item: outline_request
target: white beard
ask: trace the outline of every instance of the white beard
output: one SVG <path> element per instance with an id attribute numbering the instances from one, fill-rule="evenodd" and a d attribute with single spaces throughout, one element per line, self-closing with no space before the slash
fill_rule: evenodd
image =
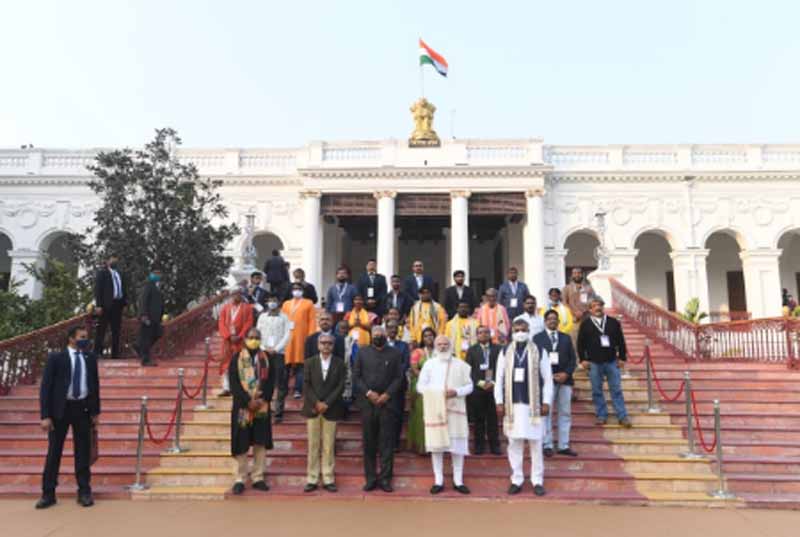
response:
<path id="1" fill-rule="evenodd" d="M 443 352 L 437 350 L 433 353 L 432 357 L 437 360 L 446 361 L 451 359 L 453 354 L 449 351 Z"/>

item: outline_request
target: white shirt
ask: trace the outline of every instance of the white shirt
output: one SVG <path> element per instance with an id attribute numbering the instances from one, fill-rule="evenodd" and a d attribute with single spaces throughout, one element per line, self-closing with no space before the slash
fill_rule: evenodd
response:
<path id="1" fill-rule="evenodd" d="M 82 354 L 77 349 L 67 348 L 70 355 L 71 366 L 70 375 L 70 381 L 67 392 L 67 400 L 77 400 L 72 396 L 73 392 L 73 374 L 75 370 L 76 359 L 81 361 L 81 369 L 80 388 L 78 400 L 88 398 L 88 389 L 86 369 L 86 362 Z"/>
<path id="2" fill-rule="evenodd" d="M 328 358 L 326 358 L 321 355 L 320 356 L 320 360 L 322 372 L 322 377 L 325 382 L 331 362 L 331 356 L 328 356 Z"/>
<path id="3" fill-rule="evenodd" d="M 262 350 L 272 347 L 278 353 L 282 353 L 289 341 L 291 332 L 288 317 L 280 311 L 277 315 L 271 315 L 269 312 L 258 316 L 257 327 L 262 336 L 261 345 Z"/>
<path id="4" fill-rule="evenodd" d="M 463 298 L 463 294 L 464 290 L 463 286 L 456 286 L 457 294 L 457 295 L 459 299 Z"/>
<path id="5" fill-rule="evenodd" d="M 529 314 L 526 312 L 524 312 L 516 317 L 515 316 L 514 322 L 518 319 L 525 320 L 528 324 L 529 329 L 528 331 L 530 340 L 532 340 L 535 335 L 545 330 L 544 320 L 542 316 Z"/>
<path id="6" fill-rule="evenodd" d="M 110 272 L 112 276 L 113 288 L 113 299 L 122 299 L 122 287 L 121 278 L 119 274 L 116 270 L 109 268 Z"/>
<path id="7" fill-rule="evenodd" d="M 422 275 L 415 275 L 416 280 L 417 284 L 417 287 L 420 288 L 422 287 L 424 279 Z"/>
<path id="8" fill-rule="evenodd" d="M 558 331 L 552 331 L 548 329 L 547 328 L 546 333 L 547 337 L 551 344 L 552 348 L 553 351 L 557 351 L 558 343 Z"/>

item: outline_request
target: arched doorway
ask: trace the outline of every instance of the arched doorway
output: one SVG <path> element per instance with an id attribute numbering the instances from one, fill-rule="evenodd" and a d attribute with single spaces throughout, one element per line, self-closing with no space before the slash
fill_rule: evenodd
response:
<path id="1" fill-rule="evenodd" d="M 781 288 L 797 302 L 800 292 L 800 229 L 796 229 L 787 232 L 782 235 L 778 242 L 778 248 L 782 250 L 779 261 L 781 285 Z"/>
<path id="2" fill-rule="evenodd" d="M 11 240 L 6 234 L 0 232 L 0 290 L 7 291 L 9 288 L 11 269 L 11 261 L 10 252 L 13 248 Z"/>
<path id="3" fill-rule="evenodd" d="M 709 294 L 710 310 L 709 314 L 712 321 L 740 316 L 747 311 L 747 306 L 744 275 L 740 255 L 741 248 L 734 232 L 727 230 L 713 232 L 704 243 L 709 252 L 706 262 Z"/>
<path id="4" fill-rule="evenodd" d="M 672 249 L 669 243 L 662 233 L 657 231 L 649 231 L 640 235 L 636 240 L 634 246 L 638 251 L 635 263 L 637 293 L 643 297 L 671 311 L 676 311 L 674 280 L 672 260 L 670 256 Z"/>
<path id="5" fill-rule="evenodd" d="M 262 232 L 256 234 L 253 240 L 253 244 L 256 250 L 257 254 L 255 265 L 259 270 L 263 269 L 267 259 L 272 256 L 272 251 L 277 250 L 283 254 L 284 246 L 280 238 L 276 235 L 270 232 Z"/>
<path id="6" fill-rule="evenodd" d="M 57 232 L 50 235 L 43 240 L 41 249 L 45 254 L 48 262 L 54 260 L 63 263 L 66 269 L 74 275 L 78 275 L 78 261 L 70 243 L 68 234 L 64 232 Z"/>
<path id="7" fill-rule="evenodd" d="M 587 230 L 579 230 L 569 235 L 565 241 L 564 248 L 567 252 L 564 263 L 565 265 L 564 284 L 568 281 L 572 268 L 582 268 L 586 274 L 597 269 L 596 249 L 599 245 L 599 240 L 593 231 Z"/>

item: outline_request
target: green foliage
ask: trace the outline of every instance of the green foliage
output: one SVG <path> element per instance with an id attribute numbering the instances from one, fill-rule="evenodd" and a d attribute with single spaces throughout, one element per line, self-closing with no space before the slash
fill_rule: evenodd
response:
<path id="1" fill-rule="evenodd" d="M 181 313 L 191 301 L 218 291 L 224 284 L 224 278 L 234 260 L 223 252 L 239 231 L 235 223 L 223 223 L 229 214 L 218 193 L 221 181 L 201 178 L 193 164 L 182 164 L 173 154 L 172 148 L 182 143 L 173 129 L 157 129 L 155 138 L 141 150 L 121 149 L 98 154 L 95 164 L 89 167 L 96 177 L 88 184 L 101 200 L 102 205 L 95 215 L 94 224 L 87 232 L 87 237 L 72 236 L 73 245 L 80 253 L 79 257 L 93 274 L 97 264 L 115 252 L 120 258 L 120 268 L 128 282 L 129 302 L 135 304 L 151 268 L 156 265 L 163 270 L 162 287 L 167 313 Z"/>
<path id="2" fill-rule="evenodd" d="M 30 315 L 30 308 L 31 300 L 27 297 L 18 293 L 20 283 L 12 280 L 9 285 L 8 290 L 0 290 L 0 340 L 2 340 L 22 334 L 32 330 L 33 323 Z"/>
<path id="3" fill-rule="evenodd" d="M 684 312 L 680 314 L 681 318 L 692 323 L 697 324 L 709 315 L 705 312 L 699 312 L 700 303 L 699 298 L 695 297 L 688 301 L 685 307 Z"/>

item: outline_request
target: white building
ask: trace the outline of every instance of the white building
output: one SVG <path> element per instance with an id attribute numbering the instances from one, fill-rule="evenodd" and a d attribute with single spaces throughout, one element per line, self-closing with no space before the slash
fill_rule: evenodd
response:
<path id="1" fill-rule="evenodd" d="M 346 263 L 358 274 L 369 257 L 377 257 L 380 272 L 408 274 L 412 259 L 420 258 L 441 286 L 449 285 L 452 269 L 465 268 L 473 285 L 479 289 L 498 284 L 509 266 L 518 266 L 535 295 L 563 284 L 570 266 L 596 267 L 594 250 L 598 243 L 596 213 L 606 213 L 606 240 L 611 267 L 626 285 L 665 307 L 681 309 L 692 296 L 700 297 L 703 312 L 749 311 L 755 318 L 780 314 L 782 287 L 797 297 L 800 273 L 800 145 L 551 146 L 535 140 L 446 140 L 440 148 L 408 148 L 406 141 L 316 142 L 294 149 L 179 149 L 180 159 L 195 163 L 201 174 L 221 179 L 231 215 L 242 227 L 247 214 L 254 214 L 260 266 L 272 248 L 280 248 L 291 265 L 305 268 L 309 280 L 324 290 L 332 281 L 337 264 Z M 43 251 L 64 258 L 63 232 L 85 230 L 98 203 L 86 184 L 95 150 L 0 150 L 0 272 L 25 281 L 24 290 L 35 296 L 41 291 L 26 275 L 22 263 L 41 262 Z M 230 246 L 231 255 L 241 257 L 242 240 Z"/>

